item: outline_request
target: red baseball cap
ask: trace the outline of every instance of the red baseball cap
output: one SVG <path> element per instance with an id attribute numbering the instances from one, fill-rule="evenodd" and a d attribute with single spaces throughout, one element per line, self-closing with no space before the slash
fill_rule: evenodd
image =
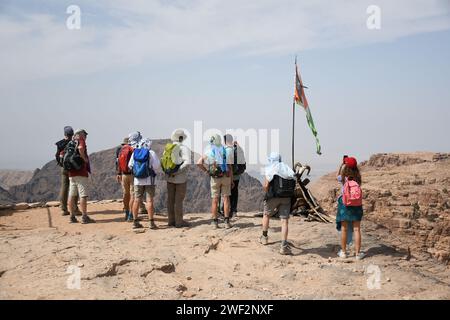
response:
<path id="1" fill-rule="evenodd" d="M 345 165 L 349 166 L 348 167 L 353 169 L 357 167 L 357 160 L 353 157 L 349 157 L 344 160 Z"/>

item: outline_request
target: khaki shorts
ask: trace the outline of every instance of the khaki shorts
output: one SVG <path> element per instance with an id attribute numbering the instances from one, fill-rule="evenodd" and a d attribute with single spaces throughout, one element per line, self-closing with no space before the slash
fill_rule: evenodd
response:
<path id="1" fill-rule="evenodd" d="M 153 199 L 155 195 L 156 189 L 157 188 L 153 185 L 148 185 L 146 186 L 134 186 L 134 190 L 135 198 L 143 199 L 146 194 L 147 198 Z"/>
<path id="2" fill-rule="evenodd" d="M 69 179 L 70 183 L 69 190 L 69 197 L 75 197 L 79 196 L 81 198 L 86 198 L 88 197 L 87 192 L 87 186 L 89 181 L 88 177 L 85 177 L 78 176 L 74 177 L 70 177 Z"/>
<path id="3" fill-rule="evenodd" d="M 291 199 L 289 198 L 272 198 L 264 201 L 264 215 L 273 216 L 278 212 L 281 219 L 289 219 L 290 214 L 291 210 Z"/>
<path id="4" fill-rule="evenodd" d="M 126 196 L 134 196 L 134 179 L 133 175 L 129 174 L 131 175 L 122 175 L 122 186 L 123 194 Z"/>
<path id="5" fill-rule="evenodd" d="M 231 178 L 229 177 L 225 177 L 217 178 L 211 177 L 211 183 L 210 181 L 211 187 L 211 196 L 213 199 L 222 196 L 230 196 L 231 194 Z"/>

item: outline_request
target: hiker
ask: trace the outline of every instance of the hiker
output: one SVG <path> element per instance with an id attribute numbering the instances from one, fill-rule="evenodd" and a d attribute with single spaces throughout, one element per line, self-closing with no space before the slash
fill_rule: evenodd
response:
<path id="1" fill-rule="evenodd" d="M 263 187 L 265 192 L 264 211 L 262 226 L 262 235 L 259 242 L 264 245 L 268 245 L 268 233 L 270 217 L 278 213 L 282 224 L 282 241 L 280 250 L 280 254 L 285 255 L 291 255 L 291 250 L 287 241 L 288 235 L 288 225 L 291 209 L 291 199 L 294 195 L 295 187 L 296 183 L 294 171 L 282 161 L 281 157 L 277 152 L 272 152 L 268 159 L 268 164 L 265 169 L 265 178 Z"/>
<path id="2" fill-rule="evenodd" d="M 73 128 L 67 125 L 64 129 L 64 138 L 56 143 L 57 149 L 55 156 L 57 163 L 61 168 L 61 176 L 60 199 L 60 208 L 64 217 L 70 215 L 68 208 L 69 187 L 70 187 L 69 177 L 68 170 L 63 168 L 63 164 L 64 152 L 67 145 L 72 139 L 74 134 Z M 75 210 L 76 215 L 82 215 L 77 204 Z M 75 200 L 76 205 L 78 202 L 78 196 Z"/>
<path id="3" fill-rule="evenodd" d="M 87 189 L 90 171 L 91 173 L 86 141 L 88 133 L 83 129 L 79 129 L 74 134 L 73 140 L 69 142 L 66 148 L 63 165 L 69 170 L 70 187 L 69 194 L 70 222 L 73 223 L 77 223 L 78 221 L 75 215 L 76 198 L 79 197 L 82 214 L 82 224 L 94 223 L 95 221 L 88 216 L 87 211 L 87 197 L 88 199 Z"/>
<path id="4" fill-rule="evenodd" d="M 171 142 L 166 145 L 163 156 L 161 160 L 161 166 L 166 175 L 168 199 L 167 197 L 168 221 L 168 226 L 177 228 L 188 227 L 190 224 L 183 220 L 183 203 L 185 198 L 187 186 L 187 169 L 190 162 L 190 150 L 182 143 L 187 137 L 183 130 L 177 129 L 171 134 Z"/>
<path id="5" fill-rule="evenodd" d="M 211 189 L 212 204 L 211 208 L 212 218 L 213 219 L 212 224 L 215 229 L 219 229 L 218 216 L 219 197 L 222 197 L 224 204 L 225 227 L 228 229 L 232 227 L 230 221 L 230 203 L 231 187 L 233 176 L 230 160 L 227 156 L 227 153 L 222 143 L 220 135 L 215 135 L 210 138 L 209 145 L 203 156 L 199 160 L 197 164 L 200 169 L 208 173 L 211 177 L 210 181 Z"/>
<path id="6" fill-rule="evenodd" d="M 143 227 L 138 218 L 140 204 L 146 197 L 147 203 L 147 210 L 150 223 L 149 228 L 153 230 L 158 229 L 154 221 L 154 200 L 156 189 L 156 180 L 157 172 L 160 168 L 160 162 L 155 152 L 151 148 L 152 143 L 150 139 L 142 139 L 134 151 L 129 163 L 129 169 L 132 170 L 134 178 L 134 184 L 135 198 L 132 211 L 133 213 L 133 229 L 139 229 Z"/>
<path id="7" fill-rule="evenodd" d="M 116 153 L 116 161 L 117 181 L 121 184 L 123 192 L 123 201 L 125 216 L 125 221 L 132 222 L 133 220 L 133 216 L 132 211 L 134 199 L 134 178 L 131 171 L 128 166 L 128 165 L 133 154 L 134 148 L 130 145 L 129 141 L 129 137 L 126 137 L 120 147 L 117 148 Z"/>
<path id="8" fill-rule="evenodd" d="M 234 141 L 233 137 L 229 134 L 224 136 L 225 147 L 227 152 L 227 157 L 229 157 L 232 164 L 233 177 L 231 190 L 230 203 L 230 218 L 233 218 L 233 216 L 237 215 L 237 211 L 239 192 L 239 184 L 241 175 L 245 172 L 246 168 L 245 155 L 243 149 L 239 145 L 237 141 Z"/>
<path id="9" fill-rule="evenodd" d="M 361 260 L 366 256 L 361 250 L 361 232 L 360 227 L 363 214 L 361 185 L 362 181 L 360 172 L 357 165 L 357 160 L 352 157 L 345 156 L 343 162 L 338 170 L 337 179 L 342 186 L 342 193 L 338 199 L 338 206 L 336 220 L 337 226 L 337 230 L 341 232 L 341 249 L 338 253 L 338 257 L 346 259 L 348 255 L 347 246 L 352 240 L 352 234 L 354 234 L 355 246 L 355 256 L 356 260 Z"/>

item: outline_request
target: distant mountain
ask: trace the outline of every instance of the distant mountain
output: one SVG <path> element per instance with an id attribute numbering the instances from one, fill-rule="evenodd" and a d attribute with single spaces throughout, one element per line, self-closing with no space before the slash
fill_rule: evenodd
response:
<path id="1" fill-rule="evenodd" d="M 0 170 L 0 187 L 6 190 L 7 190 L 11 187 L 24 184 L 30 181 L 33 176 L 33 171 L 29 171 L 9 170 Z"/>
<path id="2" fill-rule="evenodd" d="M 9 192 L 4 189 L 0 187 L 0 205 L 7 205 L 12 204 L 14 203 L 14 199 Z"/>
<path id="3" fill-rule="evenodd" d="M 57 166 L 56 161 L 51 161 L 45 165 L 42 169 L 37 170 L 29 182 L 19 186 L 12 187 L 9 192 L 17 201 L 30 202 L 50 201 L 58 199 L 60 184 L 60 172 L 61 168 Z M 118 199 L 122 197 L 121 186 L 115 181 L 115 148 L 91 154 L 90 157 L 92 170 L 91 185 L 89 190 L 90 200 Z M 185 203 L 185 208 L 186 212 L 209 212 L 211 204 L 209 182 L 209 177 L 203 172 L 198 169 L 195 165 L 191 165 L 188 169 L 188 188 Z M 262 210 L 263 194 L 261 184 L 258 180 L 244 173 L 240 187 L 240 197 L 238 210 L 244 212 Z M 167 197 L 166 188 L 166 183 L 163 179 L 165 175 L 159 174 L 157 181 L 157 195 L 155 199 L 155 206 L 156 210 L 162 212 L 166 211 L 166 201 Z M 163 152 L 164 147 L 168 140 L 154 140 L 152 148 L 160 158 Z"/>

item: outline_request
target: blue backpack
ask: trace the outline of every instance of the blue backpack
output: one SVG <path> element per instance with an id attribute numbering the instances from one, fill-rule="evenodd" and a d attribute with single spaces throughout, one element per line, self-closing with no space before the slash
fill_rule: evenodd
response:
<path id="1" fill-rule="evenodd" d="M 133 153 L 134 164 L 133 167 L 133 174 L 135 178 L 141 179 L 151 177 L 155 177 L 156 173 L 154 172 L 153 168 L 150 167 L 150 151 L 146 148 L 142 148 L 138 149 L 135 149 Z"/>

